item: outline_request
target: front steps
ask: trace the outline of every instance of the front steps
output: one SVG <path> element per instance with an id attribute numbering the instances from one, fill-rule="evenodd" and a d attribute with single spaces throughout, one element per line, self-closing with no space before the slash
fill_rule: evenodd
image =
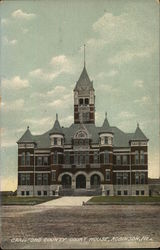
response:
<path id="1" fill-rule="evenodd" d="M 97 196 L 102 195 L 102 190 L 101 188 L 93 189 L 68 189 L 70 188 L 66 189 L 68 188 L 64 189 L 65 188 L 59 190 L 59 196 Z"/>

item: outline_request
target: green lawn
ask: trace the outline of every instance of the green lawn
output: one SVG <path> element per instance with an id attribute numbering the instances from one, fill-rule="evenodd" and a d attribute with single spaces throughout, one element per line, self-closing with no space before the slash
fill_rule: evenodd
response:
<path id="1" fill-rule="evenodd" d="M 34 205 L 42 203 L 46 201 L 48 201 L 56 198 L 58 197 L 25 197 L 9 196 L 2 196 L 1 199 L 1 204 L 4 205 Z"/>
<path id="2" fill-rule="evenodd" d="M 94 203 L 103 202 L 114 202 L 112 203 L 121 202 L 133 202 L 137 203 L 142 202 L 160 202 L 160 196 L 150 197 L 152 196 L 146 197 L 148 196 L 94 196 L 96 197 L 92 197 L 89 201 L 90 202 L 96 202 Z"/>

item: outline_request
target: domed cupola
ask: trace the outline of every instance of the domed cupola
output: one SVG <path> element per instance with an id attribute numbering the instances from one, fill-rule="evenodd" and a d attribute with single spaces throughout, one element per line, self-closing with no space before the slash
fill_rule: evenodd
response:
<path id="1" fill-rule="evenodd" d="M 56 114 L 56 118 L 53 128 L 51 129 L 49 134 L 51 143 L 51 147 L 63 147 L 64 143 L 64 135 L 62 129 L 58 120 L 58 114 Z"/>
<path id="2" fill-rule="evenodd" d="M 99 133 L 100 139 L 100 146 L 113 146 L 113 133 L 108 121 L 107 116 L 107 111 L 105 114 L 105 118 L 102 126 Z"/>

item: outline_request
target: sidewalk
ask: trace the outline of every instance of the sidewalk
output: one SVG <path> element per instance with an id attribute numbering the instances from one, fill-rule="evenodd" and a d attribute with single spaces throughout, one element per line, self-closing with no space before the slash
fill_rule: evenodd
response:
<path id="1" fill-rule="evenodd" d="M 70 196 L 64 196 L 66 197 L 62 197 L 54 200 L 49 201 L 36 205 L 37 206 L 50 206 L 57 207 L 55 206 L 59 207 L 58 206 L 62 207 L 69 206 L 82 206 L 83 202 L 87 202 L 88 200 L 92 198 L 93 197 L 85 196 L 78 196 L 74 197 Z"/>

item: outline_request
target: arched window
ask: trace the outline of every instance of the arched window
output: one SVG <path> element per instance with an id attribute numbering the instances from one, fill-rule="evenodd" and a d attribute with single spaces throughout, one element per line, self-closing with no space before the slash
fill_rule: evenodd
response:
<path id="1" fill-rule="evenodd" d="M 25 165 L 25 153 L 23 151 L 21 158 L 21 165 Z"/>
<path id="2" fill-rule="evenodd" d="M 30 165 L 30 153 L 28 151 L 26 154 L 26 165 Z"/>
<path id="3" fill-rule="evenodd" d="M 100 176 L 96 174 L 92 175 L 90 180 L 91 188 L 96 188 L 100 186 Z"/>

